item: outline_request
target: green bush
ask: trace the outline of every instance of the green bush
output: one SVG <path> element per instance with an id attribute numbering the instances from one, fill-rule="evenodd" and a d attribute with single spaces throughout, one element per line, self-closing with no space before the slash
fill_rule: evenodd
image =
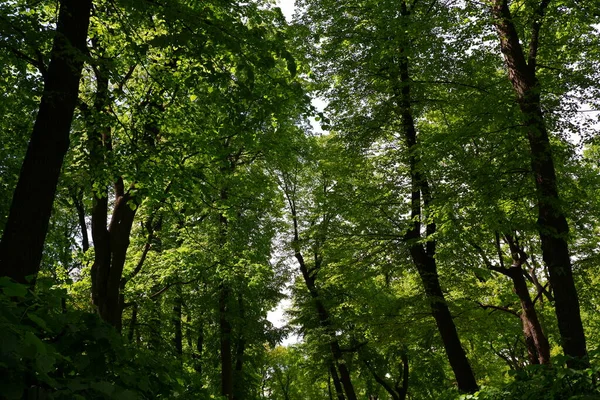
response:
<path id="1" fill-rule="evenodd" d="M 38 282 L 38 293 L 32 294 L 25 286 L 14 283 L 5 278 L 0 279 L 0 398 L 8 400 L 26 398 L 49 399 L 111 399 L 124 400 L 174 398 L 186 399 L 191 387 L 183 380 L 180 368 L 174 361 L 143 349 L 136 349 L 126 343 L 119 333 L 99 319 L 97 315 L 79 311 L 67 310 L 64 306 L 64 291 L 43 288 L 43 282 Z M 202 398 L 200 390 L 193 390 L 195 399 Z"/>
<path id="2" fill-rule="evenodd" d="M 474 399 L 483 400 L 583 400 L 600 399 L 600 388 L 598 380 L 600 369 L 597 363 L 592 363 L 592 368 L 578 370 L 566 367 L 566 357 L 556 357 L 552 367 L 534 365 L 518 371 L 509 371 L 513 377 L 513 381 L 501 388 L 493 387 L 486 387 L 474 395 L 467 395 L 461 396 L 461 400 Z"/>

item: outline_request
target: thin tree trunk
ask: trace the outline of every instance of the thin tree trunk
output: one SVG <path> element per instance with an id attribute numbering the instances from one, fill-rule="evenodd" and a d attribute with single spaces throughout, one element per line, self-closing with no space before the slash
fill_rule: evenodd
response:
<path id="1" fill-rule="evenodd" d="M 332 354 L 334 366 L 339 372 L 339 379 L 344 390 L 348 400 L 355 400 L 357 399 L 348 369 L 342 354 L 334 327 L 333 327 L 327 310 L 322 301 L 315 283 L 315 279 L 309 270 L 300 249 L 300 239 L 295 200 L 286 186 L 286 193 L 292 217 L 293 225 L 293 233 L 294 237 L 293 242 L 295 259 L 297 259 L 306 286 L 313 300 L 317 313 L 320 324 L 328 335 L 330 339 L 329 346 Z M 315 265 L 312 272 L 317 271 L 320 267 L 321 258 L 315 253 Z M 331 375 L 337 379 L 337 372 Z"/>
<path id="2" fill-rule="evenodd" d="M 57 26 L 52 49 L 50 55 L 51 59 L 45 79 L 42 97 L 31 137 L 14 194 L 0 245 L 0 276 L 7 276 L 21 283 L 28 283 L 28 277 L 33 278 L 29 283 L 33 287 L 39 268 L 58 181 L 64 157 L 68 149 L 70 128 L 78 96 L 81 73 L 83 65 L 92 0 L 62 0 L 60 4 Z"/>
<path id="3" fill-rule="evenodd" d="M 128 339 L 129 343 L 133 343 L 134 334 L 137 323 L 138 304 L 134 303 L 132 307 L 132 312 L 128 333 Z"/>
<path id="4" fill-rule="evenodd" d="M 401 387 L 396 386 L 396 389 L 399 394 L 399 400 L 405 400 L 407 396 L 408 391 L 409 379 L 409 363 L 407 351 L 403 350 L 401 353 L 402 367 L 402 380 Z"/>
<path id="5" fill-rule="evenodd" d="M 333 358 L 336 367 L 339 372 L 339 378 L 348 400 L 355 400 L 357 399 L 351 379 L 350 374 L 345 362 L 335 331 L 333 327 L 327 310 L 320 298 L 318 290 L 315 284 L 314 277 L 310 275 L 308 268 L 298 248 L 295 252 L 295 256 L 298 261 L 306 286 L 310 293 L 314 303 L 320 323 L 327 333 L 330 339 L 329 345 Z M 297 228 L 297 224 L 295 212 L 293 212 L 293 216 L 295 228 L 296 244 L 298 239 Z"/>
<path id="6" fill-rule="evenodd" d="M 338 400 L 345 400 L 345 398 L 342 385 L 339 377 L 337 371 L 333 362 L 330 362 L 329 366 L 329 370 L 332 381 L 333 379 L 334 386 Z"/>
<path id="7" fill-rule="evenodd" d="M 221 370 L 221 395 L 230 400 L 234 398 L 233 377 L 232 342 L 232 328 L 229 313 L 230 315 L 229 305 L 231 294 L 231 289 L 226 281 L 222 281 L 219 290 L 219 325 Z M 219 213 L 219 247 L 224 247 L 227 241 L 228 219 L 223 213 Z M 222 188 L 220 192 L 220 198 L 224 203 L 228 198 L 228 193 L 226 188 Z M 220 171 L 225 174 L 225 168 Z"/>
<path id="8" fill-rule="evenodd" d="M 181 286 L 177 284 L 176 289 L 176 294 L 173 309 L 173 315 L 174 335 L 173 342 L 175 347 L 176 353 L 181 361 L 182 360 L 183 350 L 183 343 L 182 320 L 182 308 L 183 300 Z"/>
<path id="9" fill-rule="evenodd" d="M 94 240 L 95 258 L 92 268 L 92 298 L 101 318 L 109 323 L 120 332 L 123 307 L 121 294 L 122 274 L 126 258 L 126 254 L 129 244 L 129 238 L 136 211 L 130 203 L 137 205 L 129 194 L 125 192 L 122 179 L 120 177 L 115 184 L 115 200 L 112 217 L 107 229 L 106 224 L 106 215 L 107 199 L 96 196 L 92 216 L 92 235 Z"/>
<path id="10" fill-rule="evenodd" d="M 204 328 L 202 323 L 200 321 L 198 334 L 196 344 L 196 350 L 194 368 L 197 373 L 200 374 L 202 373 L 202 356 L 203 352 L 204 334 Z"/>
<path id="11" fill-rule="evenodd" d="M 82 237 L 82 250 L 85 254 L 90 247 L 86 221 L 85 218 L 85 211 L 83 202 L 82 197 L 82 189 L 77 193 L 72 193 L 72 199 L 77 212 L 78 220 L 79 225 Z"/>
<path id="12" fill-rule="evenodd" d="M 511 235 L 507 234 L 505 239 L 510 248 L 513 261 L 511 268 L 506 269 L 506 275 L 510 277 L 513 282 L 514 290 L 520 301 L 522 311 L 520 316 L 522 321 L 526 342 L 532 342 L 535 351 L 529 351 L 531 357 L 537 357 L 536 363 L 550 365 L 550 348 L 548 340 L 543 331 L 537 315 L 535 307 L 530 295 L 525 278 L 525 272 L 522 268 L 528 257 L 521 247 L 516 238 Z M 528 343 L 528 348 L 531 344 L 532 343 Z"/>
<path id="13" fill-rule="evenodd" d="M 412 188 L 411 203 L 411 217 L 413 221 L 412 228 L 406 233 L 405 238 L 410 247 L 410 253 L 419 274 L 424 287 L 426 297 L 429 303 L 450 364 L 455 376 L 459 390 L 463 392 L 474 393 L 479 389 L 470 364 L 467 358 L 461 343 L 452 317 L 439 281 L 435 257 L 436 251 L 436 240 L 429 239 L 436 231 L 435 223 L 429 221 L 426 226 L 426 237 L 430 240 L 424 245 L 418 242 L 421 240 L 421 222 L 425 217 L 431 198 L 429 184 L 424 174 L 420 171 L 421 161 L 417 144 L 417 136 L 412 111 L 411 82 L 409 74 L 409 62 L 404 50 L 400 48 L 399 74 L 396 87 L 396 94 L 399 100 L 399 108 L 402 119 L 402 127 L 409 156 L 409 164 Z M 402 0 L 401 7 L 401 14 L 405 16 L 410 15 L 406 2 Z"/>
<path id="14" fill-rule="evenodd" d="M 569 367 L 584 368 L 590 365 L 587 359 L 586 341 L 580 314 L 578 295 L 574 282 L 567 240 L 569 228 L 565 215 L 560 205 L 560 198 L 557 187 L 555 167 L 549 137 L 541 107 L 540 85 L 536 75 L 536 67 L 540 28 L 549 0 L 542 0 L 534 16 L 536 20 L 532 27 L 528 58 L 526 58 L 506 0 L 493 0 L 492 11 L 507 69 L 522 114 L 530 148 L 532 170 L 535 182 L 538 206 L 538 219 L 537 224 L 542 246 L 542 255 L 548 269 L 551 284 L 554 291 L 555 309 L 564 353 L 574 359 L 568 361 Z"/>
<path id="15" fill-rule="evenodd" d="M 233 399 L 233 367 L 232 362 L 231 339 L 232 328 L 228 318 L 229 308 L 228 306 L 230 294 L 230 288 L 222 282 L 219 297 L 219 315 L 220 349 L 221 373 L 221 395 L 229 399 Z"/>
<path id="16" fill-rule="evenodd" d="M 234 399 L 242 400 L 244 396 L 243 392 L 244 386 L 243 372 L 244 358 L 246 346 L 246 342 L 243 327 L 238 330 L 238 335 L 236 343 L 235 368 L 234 373 Z M 241 294 L 238 294 L 238 305 L 240 321 L 244 321 L 245 317 L 244 302 Z"/>

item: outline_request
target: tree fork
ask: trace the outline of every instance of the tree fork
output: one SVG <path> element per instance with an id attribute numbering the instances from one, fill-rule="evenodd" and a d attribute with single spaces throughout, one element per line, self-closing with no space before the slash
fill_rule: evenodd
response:
<path id="1" fill-rule="evenodd" d="M 542 245 L 542 255 L 548 269 L 551 284 L 554 291 L 555 308 L 564 354 L 572 358 L 567 363 L 570 367 L 585 368 L 590 365 L 587 357 L 586 340 L 581 319 L 578 295 L 574 282 L 567 238 L 569 229 L 565 214 L 560 206 L 560 200 L 556 180 L 556 174 L 551 146 L 541 107 L 540 86 L 536 76 L 537 54 L 541 24 L 546 8 L 550 2 L 543 0 L 535 13 L 535 21 L 532 27 L 528 60 L 526 59 L 506 0 L 493 0 L 492 12 L 511 83 L 516 94 L 530 147 L 531 161 L 538 205 L 538 215 L 537 226 Z"/>

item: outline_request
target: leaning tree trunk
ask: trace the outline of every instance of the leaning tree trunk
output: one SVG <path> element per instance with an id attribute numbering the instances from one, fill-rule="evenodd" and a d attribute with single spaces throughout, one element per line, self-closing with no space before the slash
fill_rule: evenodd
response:
<path id="1" fill-rule="evenodd" d="M 550 282 L 554 291 L 555 308 L 563 349 L 566 355 L 574 358 L 567 363 L 570 367 L 584 368 L 590 365 L 587 359 L 586 341 L 580 314 L 579 300 L 573 277 L 567 238 L 569 229 L 565 214 L 560 205 L 560 198 L 557 187 L 556 175 L 551 145 L 542 110 L 540 94 L 541 88 L 536 75 L 537 54 L 541 24 L 549 0 L 542 0 L 534 16 L 536 19 L 532 27 L 528 58 L 526 58 L 506 0 L 493 0 L 492 12 L 510 79 L 521 111 L 530 148 L 532 170 L 535 183 L 538 206 L 538 219 L 537 224 L 542 246 L 542 255 L 548 269 Z"/>
<path id="2" fill-rule="evenodd" d="M 63 160 L 69 145 L 69 132 L 78 96 L 81 73 L 83 65 L 92 1 L 88 0 L 61 0 L 56 31 L 42 97 L 39 110 L 14 194 L 0 245 L 0 275 L 9 277 L 21 283 L 28 283 L 28 276 L 34 279 L 29 283 L 33 286 L 39 269 L 50 216 Z"/>
<path id="3" fill-rule="evenodd" d="M 331 378 L 333 381 L 334 386 L 336 394 L 338 400 L 345 400 L 345 398 L 342 385 L 333 361 L 331 361 L 329 365 L 329 370 Z M 331 393 L 330 391 L 330 398 L 332 398 Z"/>
<path id="4" fill-rule="evenodd" d="M 435 222 L 428 222 L 426 226 L 426 237 L 428 241 L 425 245 L 421 244 L 421 225 L 431 199 L 429 184 L 425 176 L 420 169 L 421 160 L 417 146 L 417 136 L 412 109 L 411 84 L 409 72 L 409 59 L 402 47 L 399 56 L 398 76 L 393 77 L 399 111 L 402 121 L 402 129 L 409 156 L 409 166 L 411 181 L 411 212 L 412 226 L 406 234 L 405 238 L 410 248 L 410 253 L 420 277 L 450 364 L 455 376 L 459 390 L 463 392 L 473 393 L 479 389 L 470 364 L 459 338 L 454 321 L 447 304 L 440 284 L 435 257 L 436 249 L 436 241 L 429 238 L 435 234 L 436 228 Z M 411 16 L 404 0 L 401 3 L 401 14 L 405 16 Z"/>
<path id="5" fill-rule="evenodd" d="M 338 339 L 330 318 L 328 311 L 323 303 L 315 283 L 315 278 L 310 272 L 299 247 L 299 240 L 298 221 L 295 206 L 292 202 L 290 205 L 291 209 L 294 228 L 294 235 L 295 257 L 298 261 L 305 284 L 310 294 L 315 305 L 320 324 L 322 326 L 329 337 L 329 345 L 333 359 L 333 363 L 339 372 L 339 378 L 345 393 L 348 400 L 356 400 L 357 398 L 351 379 L 350 373 L 346 365 Z M 315 270 L 319 269 L 319 265 L 315 265 Z M 318 256 L 314 258 L 318 261 Z"/>

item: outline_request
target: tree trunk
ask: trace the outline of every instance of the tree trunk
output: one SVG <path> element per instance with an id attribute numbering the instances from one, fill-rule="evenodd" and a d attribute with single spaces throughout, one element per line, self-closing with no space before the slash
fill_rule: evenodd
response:
<path id="1" fill-rule="evenodd" d="M 80 189 L 78 193 L 72 193 L 72 198 L 76 212 L 77 210 L 78 221 L 82 237 L 82 250 L 85 254 L 90 247 L 86 221 L 85 218 L 85 210 L 82 197 L 83 197 L 83 191 Z"/>
<path id="2" fill-rule="evenodd" d="M 235 368 L 234 373 L 234 399 L 241 400 L 244 398 L 244 383 L 243 372 L 244 358 L 246 347 L 246 341 L 243 326 L 238 330 L 238 333 L 236 343 Z M 243 298 L 241 294 L 238 294 L 238 308 L 240 321 L 245 321 L 245 312 Z"/>
<path id="3" fill-rule="evenodd" d="M 220 343 L 221 378 L 221 395 L 225 397 L 229 400 L 233 399 L 233 367 L 232 362 L 231 339 L 232 328 L 228 318 L 229 309 L 228 305 L 230 294 L 230 290 L 228 286 L 223 283 L 221 285 L 219 297 L 219 321 Z"/>
<path id="4" fill-rule="evenodd" d="M 538 206 L 538 217 L 537 224 L 542 246 L 542 255 L 548 269 L 550 282 L 554 291 L 555 309 L 564 353 L 574 359 L 568 361 L 569 367 L 584 368 L 590 365 L 587 359 L 586 341 L 580 314 L 579 300 L 572 273 L 572 269 L 567 240 L 569 228 L 565 215 L 560 205 L 560 198 L 557 187 L 555 167 L 549 137 L 541 107 L 540 86 L 536 76 L 536 59 L 540 28 L 544 13 L 549 1 L 543 0 L 536 12 L 536 20 L 532 28 L 529 55 L 527 61 L 506 0 L 493 0 L 492 11 L 495 25 L 499 36 L 501 48 L 507 67 L 509 78 L 517 97 L 530 147 L 532 171 L 535 183 Z"/>
<path id="5" fill-rule="evenodd" d="M 0 276 L 7 276 L 21 283 L 28 283 L 28 277 L 34 278 L 29 282 L 33 287 L 39 269 L 50 216 L 63 160 L 68 149 L 70 128 L 78 96 L 81 73 L 83 65 L 92 1 L 88 0 L 61 0 L 55 36 L 50 56 L 51 60 L 49 65 L 39 110 L 14 194 L 0 245 Z"/>
<path id="6" fill-rule="evenodd" d="M 197 373 L 200 374 L 202 373 L 202 359 L 204 339 L 204 327 L 202 321 L 200 321 L 198 329 L 198 333 L 196 343 L 196 348 L 193 356 L 194 362 L 194 368 Z"/>
<path id="7" fill-rule="evenodd" d="M 301 253 L 297 250 L 295 255 L 299 263 L 300 267 L 305 283 L 314 302 L 320 323 L 327 333 L 330 338 L 329 344 L 335 366 L 339 372 L 340 381 L 343 387 L 348 400 L 355 400 L 357 399 L 351 379 L 349 371 L 347 368 L 335 331 L 332 326 L 328 312 L 320 298 L 318 291 L 316 287 L 314 277 L 310 275 Z"/>
<path id="8" fill-rule="evenodd" d="M 399 102 L 399 111 L 401 115 L 403 133 L 409 155 L 409 165 L 412 189 L 411 200 L 411 217 L 414 224 L 406 234 L 405 238 L 410 247 L 410 253 L 419 274 L 424 287 L 426 297 L 429 303 L 450 364 L 455 376 L 459 390 L 463 392 L 474 393 L 478 388 L 474 375 L 461 343 L 452 317 L 439 282 L 435 257 L 436 249 L 435 240 L 429 239 L 436 231 L 435 223 L 429 221 L 426 226 L 426 237 L 429 241 L 424 245 L 418 242 L 421 240 L 421 222 L 426 216 L 427 209 L 431 200 L 429 184 L 424 174 L 420 171 L 421 161 L 417 144 L 417 136 L 412 111 L 411 82 L 409 74 L 409 62 L 404 49 L 400 49 L 399 75 L 396 79 L 395 91 Z M 401 4 L 401 13 L 406 16 L 410 15 L 404 0 Z"/>
<path id="9" fill-rule="evenodd" d="M 107 196 L 101 197 L 96 194 L 92 214 L 92 235 L 94 240 L 95 258 L 92 268 L 92 298 L 101 318 L 113 326 L 119 331 L 121 330 L 121 320 L 123 308 L 121 292 L 122 274 L 129 244 L 129 238 L 137 207 L 130 194 L 125 192 L 122 177 L 115 184 L 115 201 L 112 216 L 108 229 L 106 225 L 107 207 L 108 203 Z"/>
<path id="10" fill-rule="evenodd" d="M 134 303 L 132 307 L 132 312 L 128 333 L 128 339 L 129 343 L 133 343 L 134 336 L 137 323 L 138 304 Z"/>
<path id="11" fill-rule="evenodd" d="M 342 385 L 339 378 L 337 371 L 333 362 L 330 362 L 329 369 L 330 375 L 333 381 L 334 385 L 334 386 L 338 400 L 345 400 L 345 398 Z"/>
<path id="12" fill-rule="evenodd" d="M 311 274 L 300 250 L 299 243 L 299 236 L 298 219 L 294 200 L 290 197 L 288 197 L 289 204 L 293 222 L 293 230 L 294 238 L 293 243 L 295 255 L 307 288 L 313 300 L 317 313 L 320 324 L 328 335 L 330 339 L 329 345 L 333 358 L 334 365 L 339 372 L 339 378 L 348 399 L 353 400 L 357 399 L 351 379 L 350 374 L 346 366 L 334 327 L 333 327 L 327 310 L 321 299 L 315 283 L 315 278 Z M 320 258 L 315 255 L 315 263 L 314 270 L 320 269 Z M 337 372 L 334 376 L 337 376 Z"/>
<path id="13" fill-rule="evenodd" d="M 523 272 L 520 267 L 511 267 L 508 272 L 513 282 L 515 292 L 519 298 L 522 310 L 521 314 L 521 318 L 526 339 L 530 337 L 535 347 L 535 354 L 537 357 L 537 363 L 550 365 L 550 347 L 547 338 L 543 332 L 533 302 L 529 293 Z"/>
<path id="14" fill-rule="evenodd" d="M 174 302 L 172 319 L 173 317 L 174 335 L 173 341 L 177 356 L 182 360 L 183 350 L 183 343 L 182 320 L 182 308 L 183 300 L 181 286 L 177 284 L 176 289 L 176 296 Z"/>

